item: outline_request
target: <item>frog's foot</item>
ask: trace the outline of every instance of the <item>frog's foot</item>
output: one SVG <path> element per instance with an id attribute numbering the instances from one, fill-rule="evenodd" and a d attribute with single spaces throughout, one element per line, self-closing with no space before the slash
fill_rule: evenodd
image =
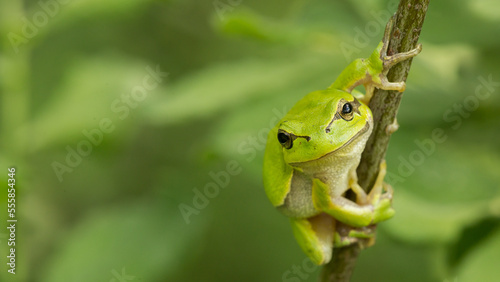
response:
<path id="1" fill-rule="evenodd" d="M 380 198 L 378 202 L 374 205 L 375 209 L 374 212 L 375 212 L 372 224 L 387 220 L 393 217 L 395 213 L 394 209 L 392 207 L 392 196 L 393 191 L 391 186 L 387 184 L 384 183 L 384 189 L 387 191 Z"/>
<path id="2" fill-rule="evenodd" d="M 411 58 L 419 54 L 422 49 L 422 45 L 418 44 L 416 48 L 409 51 L 396 54 L 391 56 L 386 56 L 385 52 L 381 52 L 381 58 L 383 65 L 383 69 L 380 75 L 380 83 L 374 83 L 375 86 L 381 89 L 386 90 L 394 90 L 400 92 L 404 92 L 406 85 L 404 81 L 398 82 L 389 82 L 386 76 L 390 69 L 395 65 L 400 62 Z"/>
<path id="3" fill-rule="evenodd" d="M 421 52 L 422 48 L 422 44 L 419 43 L 415 48 L 409 51 L 396 54 L 391 56 L 387 56 L 385 53 L 382 58 L 383 62 L 383 71 L 385 75 L 389 70 L 389 69 L 395 65 L 400 62 L 411 58 L 417 55 Z"/>
<path id="4" fill-rule="evenodd" d="M 386 220 L 392 217 L 395 212 L 391 205 L 392 203 L 393 191 L 392 187 L 388 184 L 383 182 L 386 172 L 386 163 L 384 159 L 380 165 L 380 170 L 375 183 L 372 189 L 368 195 L 368 201 L 374 206 L 374 210 L 375 214 L 372 223 L 375 223 Z"/>
<path id="5" fill-rule="evenodd" d="M 320 265 L 328 263 L 331 259 L 335 230 L 335 220 L 329 215 L 323 213 L 313 217 L 305 219 L 291 219 L 292 228 L 296 239 L 302 249 L 306 254 L 315 264 Z"/>
<path id="6" fill-rule="evenodd" d="M 395 19 L 395 16 L 392 16 L 386 26 L 382 42 L 384 42 L 380 51 L 380 59 L 382 60 L 383 68 L 382 73 L 380 77 L 380 83 L 376 83 L 375 86 L 381 89 L 388 90 L 393 90 L 401 92 L 404 92 L 405 88 L 405 82 L 389 82 L 386 76 L 390 69 L 395 65 L 400 62 L 404 61 L 413 57 L 419 54 L 422 49 L 422 45 L 418 44 L 415 48 L 409 51 L 396 54 L 389 56 L 387 54 L 388 46 L 390 41 L 390 37 L 393 27 Z"/>
<path id="7" fill-rule="evenodd" d="M 374 244 L 376 235 L 376 225 L 371 225 L 363 227 L 354 227 L 344 224 L 341 222 L 336 222 L 336 229 L 334 243 L 334 248 L 344 247 L 356 243 L 358 243 L 363 249 L 371 246 Z"/>
<path id="8" fill-rule="evenodd" d="M 393 15 L 389 20 L 385 28 L 384 35 L 382 41 L 382 47 L 380 51 L 380 59 L 382 59 L 383 63 L 384 70 L 388 71 L 391 67 L 400 62 L 406 60 L 415 56 L 419 54 L 422 48 L 422 44 L 418 44 L 415 49 L 409 50 L 411 51 L 396 54 L 391 56 L 387 56 L 388 47 L 390 42 L 391 33 L 394 25 L 396 15 Z"/>

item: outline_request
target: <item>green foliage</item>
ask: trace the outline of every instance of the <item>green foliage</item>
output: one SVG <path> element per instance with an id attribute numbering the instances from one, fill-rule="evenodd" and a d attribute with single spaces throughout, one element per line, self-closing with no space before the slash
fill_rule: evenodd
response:
<path id="1" fill-rule="evenodd" d="M 227 9 L 218 12 L 212 1 L 114 1 L 77 1 L 59 5 L 54 15 L 47 15 L 47 24 L 36 25 L 35 35 L 13 47 L 9 36 L 2 36 L 0 48 L 0 87 L 1 99 L 0 164 L 3 169 L 13 165 L 17 168 L 18 235 L 16 277 L 0 271 L 0 281 L 110 281 L 123 270 L 137 281 L 280 281 L 292 278 L 315 282 L 319 268 L 310 269 L 294 240 L 288 220 L 273 208 L 263 192 L 261 172 L 266 134 L 276 120 L 306 93 L 327 87 L 352 58 L 367 56 L 382 38 L 382 24 L 376 33 L 369 27 L 393 12 L 383 0 L 363 1 L 220 1 Z M 500 256 L 500 157 L 498 124 L 500 44 L 497 2 L 468 0 L 458 5 L 452 1 L 432 1 L 421 35 L 424 51 L 414 60 L 399 114 L 400 130 L 393 135 L 386 158 L 390 174 L 388 180 L 395 188 L 395 218 L 378 226 L 377 244 L 361 255 L 352 281 L 495 281 L 500 272 L 497 266 Z M 23 17 L 35 25 L 34 15 L 43 10 L 38 1 L 3 1 L 0 5 L 0 32 L 23 36 Z M 90 141 L 82 132 L 100 129 L 100 122 L 108 117 L 115 128 L 92 146 L 91 151 L 73 167 L 67 163 L 69 148 L 77 151 L 82 141 Z M 121 100 L 141 85 L 148 74 L 146 67 L 157 68 L 170 75 L 146 93 L 145 99 L 131 105 Z M 489 97 L 478 99 L 478 87 L 490 79 L 494 81 Z M 204 201 L 195 196 L 217 186 L 217 195 Z M 0 230 L 0 253 L 7 254 L 7 233 Z M 54 161 L 69 167 L 59 180 L 53 166 Z M 182 203 L 196 209 L 196 213 L 185 215 L 178 207 Z M 440 129 L 446 140 L 438 142 L 432 139 L 434 130 Z M 113 102 L 127 107 L 127 112 L 113 110 Z M 227 166 L 236 162 L 239 172 L 230 174 Z M 5 212 L 7 197 L 1 192 L 0 206 Z M 7 213 L 0 212 L 0 222 L 5 222 Z M 0 183 L 6 183 L 6 173 L 0 176 Z M 302 270 L 301 275 L 294 273 L 294 265 Z M 213 175 L 228 175 L 215 181 Z"/>
<path id="2" fill-rule="evenodd" d="M 127 275 L 135 276 L 137 280 L 148 281 L 160 281 L 162 277 L 172 275 L 181 265 L 181 260 L 194 251 L 200 245 L 196 242 L 203 236 L 203 225 L 187 226 L 183 220 L 177 216 L 178 209 L 175 205 L 157 201 L 153 204 L 148 200 L 137 200 L 133 203 L 125 203 L 120 206 L 113 206 L 112 208 L 96 209 L 82 219 L 79 225 L 67 235 L 65 239 L 60 241 L 56 247 L 51 259 L 47 263 L 48 267 L 45 275 L 41 275 L 41 281 L 99 281 L 106 277 L 113 278 L 112 269 L 120 273 L 125 266 Z M 92 271 L 80 271 L 85 268 Z"/>

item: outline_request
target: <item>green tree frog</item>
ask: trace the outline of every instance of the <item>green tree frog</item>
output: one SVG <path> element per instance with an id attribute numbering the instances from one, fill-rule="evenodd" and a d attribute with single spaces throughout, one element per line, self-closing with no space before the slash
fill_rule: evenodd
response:
<path id="1" fill-rule="evenodd" d="M 342 245 L 342 241 L 337 240 L 336 225 L 340 222 L 349 226 L 362 228 L 390 218 L 395 213 L 391 206 L 392 200 L 392 188 L 383 182 L 385 174 L 385 161 L 380 166 L 380 172 L 374 186 L 368 194 L 358 185 L 356 171 L 360 158 L 373 127 L 373 117 L 368 105 L 375 87 L 388 90 L 405 91 L 405 82 L 389 82 L 386 76 L 390 68 L 399 62 L 415 56 L 421 51 L 421 44 L 411 51 L 388 56 L 387 51 L 392 24 L 392 18 L 386 28 L 383 40 L 368 59 L 356 59 L 341 73 L 332 85 L 325 90 L 315 91 L 302 98 L 278 123 L 269 133 L 264 158 L 264 171 L 263 175 L 265 191 L 272 204 L 291 219 L 293 232 L 299 245 L 312 261 L 319 265 L 327 263 L 331 260 L 332 248 Z M 344 194 L 350 189 L 356 196 L 355 202 L 347 199 Z M 359 85 L 365 86 L 365 95 L 352 90 Z M 364 234 L 352 234 L 354 238 Z"/>

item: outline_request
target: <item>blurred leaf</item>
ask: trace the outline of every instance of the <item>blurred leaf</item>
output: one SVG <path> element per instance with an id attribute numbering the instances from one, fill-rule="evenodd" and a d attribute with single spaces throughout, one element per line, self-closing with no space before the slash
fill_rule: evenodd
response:
<path id="1" fill-rule="evenodd" d="M 45 39 L 47 35 L 61 29 L 66 29 L 76 22 L 81 21 L 93 21 L 105 18 L 120 18 L 133 17 L 139 15 L 141 10 L 146 9 L 149 1 L 139 0 L 129 0 L 125 1 L 113 0 L 104 2 L 96 0 L 71 0 L 67 1 L 28 1 L 25 16 L 19 15 L 17 10 L 16 17 L 11 17 L 9 22 L 5 21 L 5 26 L 9 25 L 9 32 L 13 32 L 17 35 L 25 39 L 22 43 L 34 46 L 39 42 Z M 28 29 L 28 33 L 24 32 Z"/>
<path id="2" fill-rule="evenodd" d="M 272 21 L 271 19 L 267 19 L 251 10 L 239 8 L 238 11 L 224 15 L 223 13 L 215 13 L 212 22 L 216 29 L 223 33 L 230 35 L 236 35 L 260 41 L 271 42 L 293 42 L 293 39 L 298 36 L 297 30 L 286 26 L 281 22 Z"/>
<path id="3" fill-rule="evenodd" d="M 51 25 L 50 27 L 50 31 L 66 28 L 71 24 L 81 20 L 90 20 L 94 21 L 103 18 L 120 18 L 131 17 L 140 14 L 141 10 L 146 9 L 149 1 L 139 0 L 130 0 L 124 1 L 116 0 L 112 0 L 104 2 L 96 0 L 78 0 L 74 1 L 63 1 L 68 3 L 59 4 L 59 3 L 49 8 L 57 12 L 51 11 L 49 21 Z M 32 8 L 35 12 L 42 11 L 47 11 L 37 1 L 37 5 Z M 47 29 L 41 28 L 41 32 L 46 32 Z"/>
<path id="4" fill-rule="evenodd" d="M 107 118 L 111 119 L 113 126 L 118 127 L 118 123 L 130 122 L 131 118 L 121 120 L 120 116 L 124 116 L 124 111 L 113 109 L 112 105 L 116 101 L 116 106 L 128 108 L 129 112 L 133 112 L 135 108 L 124 102 L 122 97 L 127 95 L 134 105 L 138 105 L 130 95 L 135 86 L 143 86 L 143 78 L 148 75 L 145 64 L 131 61 L 127 58 L 113 55 L 75 61 L 68 70 L 67 75 L 53 99 L 37 116 L 33 118 L 33 122 L 20 129 L 18 136 L 25 136 L 29 135 L 33 137 L 30 144 L 32 150 L 38 150 L 48 145 L 71 141 L 75 138 L 83 139 L 87 138 L 82 134 L 82 130 L 98 129 L 102 119 Z M 120 129 L 127 128 L 121 125 Z M 148 90 L 147 95 L 152 95 Z"/>
<path id="5" fill-rule="evenodd" d="M 450 247 L 448 258 L 448 262 L 451 267 L 455 267 L 470 252 L 483 242 L 483 240 L 489 238 L 500 226 L 500 218 L 487 218 L 478 222 L 474 222 L 473 225 L 466 227 L 462 233 L 458 241 Z"/>
<path id="6" fill-rule="evenodd" d="M 97 0 L 86 0 L 82 1 L 77 1 L 71 2 L 68 6 L 68 12 L 76 13 L 72 16 L 83 15 L 95 17 L 99 15 L 104 15 L 108 16 L 113 14 L 126 12 L 133 13 L 137 13 L 139 7 L 145 7 L 149 1 L 139 0 L 130 0 L 126 1 L 114 0 L 106 1 L 105 3 Z"/>
<path id="7" fill-rule="evenodd" d="M 430 7 L 426 16 L 424 28 L 422 34 L 424 37 L 436 43 L 457 42 L 465 42 L 480 49 L 489 48 L 494 48 L 500 43 L 500 37 L 495 36 L 500 30 L 500 25 L 496 24 L 492 24 L 492 13 L 498 18 L 498 14 L 494 14 L 498 7 L 497 1 L 495 5 L 488 5 L 493 0 L 484 0 L 478 1 L 472 0 L 464 1 L 464 5 L 452 5 L 450 1 L 440 1 L 435 3 Z"/>
<path id="8" fill-rule="evenodd" d="M 397 7 L 399 1 L 395 0 L 384 1 L 382 0 L 354 0 L 350 2 L 352 2 L 352 6 L 358 14 L 363 16 L 367 20 L 372 18 L 374 12 L 378 13 L 382 13 L 387 16 L 384 20 L 388 20 L 390 16 L 396 11 Z"/>
<path id="9" fill-rule="evenodd" d="M 473 146 L 474 142 L 467 143 L 455 138 L 455 133 L 450 130 L 443 129 L 443 136 L 446 136 L 446 141 L 439 143 L 431 140 L 433 129 L 417 132 L 413 129 L 406 128 L 395 134 L 388 153 L 387 159 L 389 171 L 396 175 L 392 180 L 396 190 L 404 188 L 409 191 L 430 202 L 447 204 L 464 203 L 471 203 L 483 201 L 491 201 L 496 198 L 500 197 L 500 190 L 498 185 L 500 177 L 497 172 L 500 168 L 500 156 L 491 153 L 491 149 L 485 146 Z"/>
<path id="10" fill-rule="evenodd" d="M 428 155 L 424 154 L 422 148 L 416 145 L 415 140 L 423 144 L 425 138 L 418 138 L 411 140 L 412 134 L 396 135 L 392 143 L 387 157 L 390 171 L 395 175 L 395 191 L 394 204 L 396 211 L 396 217 L 384 224 L 392 235 L 402 240 L 417 243 L 447 243 L 456 241 L 464 228 L 474 222 L 490 216 L 496 217 L 500 216 L 500 189 L 498 189 L 498 169 L 500 169 L 500 158 L 489 151 L 488 147 L 482 146 L 474 148 L 461 143 L 449 133 L 448 138 L 443 144 L 434 143 L 435 147 Z M 409 156 L 415 156 L 419 151 L 423 157 L 418 163 L 412 160 L 421 159 Z M 429 143 L 425 147 L 430 150 Z M 414 171 L 407 173 L 410 168 Z M 397 155 L 397 161 L 393 158 Z M 462 165 L 467 162 L 467 166 Z"/>
<path id="11" fill-rule="evenodd" d="M 497 263 L 500 261 L 500 228 L 496 228 L 498 229 L 490 235 L 488 239 L 482 242 L 473 250 L 469 254 L 459 266 L 457 276 L 460 281 L 477 281 L 492 282 L 497 281 L 500 274 L 500 270 Z"/>
<path id="12" fill-rule="evenodd" d="M 165 97 L 159 98 L 152 103 L 151 107 L 147 112 L 153 123 L 162 124 L 170 124 L 195 118 L 207 117 L 223 110 L 247 103 L 253 98 L 272 95 L 277 91 L 282 91 L 294 80 L 304 80 L 304 77 L 310 77 L 310 69 L 320 70 L 325 67 L 316 58 L 297 56 L 292 59 L 285 59 L 261 61 L 255 60 L 247 60 L 229 64 L 218 64 L 194 74 L 180 81 L 171 84 Z"/>
<path id="13" fill-rule="evenodd" d="M 468 5 L 472 11 L 485 18 L 494 21 L 500 21 L 500 6 L 497 1 L 493 0 L 469 0 Z"/>
<path id="14" fill-rule="evenodd" d="M 462 69 L 472 68 L 478 60 L 477 50 L 473 46 L 462 44 L 447 44 L 437 45 L 423 41 L 423 51 L 418 56 L 418 60 L 414 60 L 416 64 L 424 66 L 426 70 L 414 69 L 412 66 L 411 77 L 414 79 L 410 80 L 411 84 L 420 85 L 423 87 L 436 88 L 446 90 L 458 84 Z M 455 94 L 443 91 L 443 95 L 451 96 Z M 424 74 L 428 79 L 424 79 Z"/>
<path id="15" fill-rule="evenodd" d="M 479 219 L 489 215 L 489 207 L 488 202 L 479 202 L 471 204 L 454 204 L 432 203 L 424 199 L 422 199 L 404 190 L 400 190 L 396 189 L 395 198 L 393 203 L 396 213 L 394 218 L 386 222 L 382 223 L 385 230 L 398 239 L 413 243 L 428 243 L 432 244 L 439 243 L 444 243 L 457 240 L 464 226 L 469 225 Z"/>
<path id="16" fill-rule="evenodd" d="M 65 241 L 59 243 L 56 253 L 49 262 L 43 277 L 40 281 L 54 282 L 75 281 L 110 281 L 114 278 L 119 281 L 114 272 L 121 274 L 124 268 L 127 275 L 134 276 L 137 281 L 165 281 L 164 278 L 174 274 L 176 270 L 195 249 L 192 244 L 201 237 L 203 224 L 193 225 L 187 225 L 183 220 L 176 206 L 157 202 L 153 203 L 149 200 L 135 203 L 95 210 L 79 223 L 67 237 Z"/>

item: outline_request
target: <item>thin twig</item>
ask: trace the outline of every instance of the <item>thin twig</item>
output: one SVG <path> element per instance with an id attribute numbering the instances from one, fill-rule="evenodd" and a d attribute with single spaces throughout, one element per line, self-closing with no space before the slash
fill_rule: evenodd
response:
<path id="1" fill-rule="evenodd" d="M 367 143 L 357 170 L 359 184 L 368 192 L 370 188 L 374 185 L 379 169 L 379 164 L 385 157 L 390 137 L 390 133 L 386 131 L 387 127 L 394 123 L 402 97 L 402 93 L 391 91 L 376 89 L 369 105 L 374 117 L 374 129 Z M 390 55 L 408 51 L 416 47 L 420 33 L 428 7 L 429 0 L 401 0 L 396 15 L 395 22 L 391 37 L 387 54 Z M 359 254 L 362 248 L 358 242 L 342 248 L 334 248 L 333 256 L 331 262 L 323 268 L 320 281 L 325 282 L 344 282 L 349 281 Z M 409 72 L 412 60 L 411 59 L 402 62 L 396 65 L 389 71 L 388 76 L 389 81 L 405 81 Z"/>

